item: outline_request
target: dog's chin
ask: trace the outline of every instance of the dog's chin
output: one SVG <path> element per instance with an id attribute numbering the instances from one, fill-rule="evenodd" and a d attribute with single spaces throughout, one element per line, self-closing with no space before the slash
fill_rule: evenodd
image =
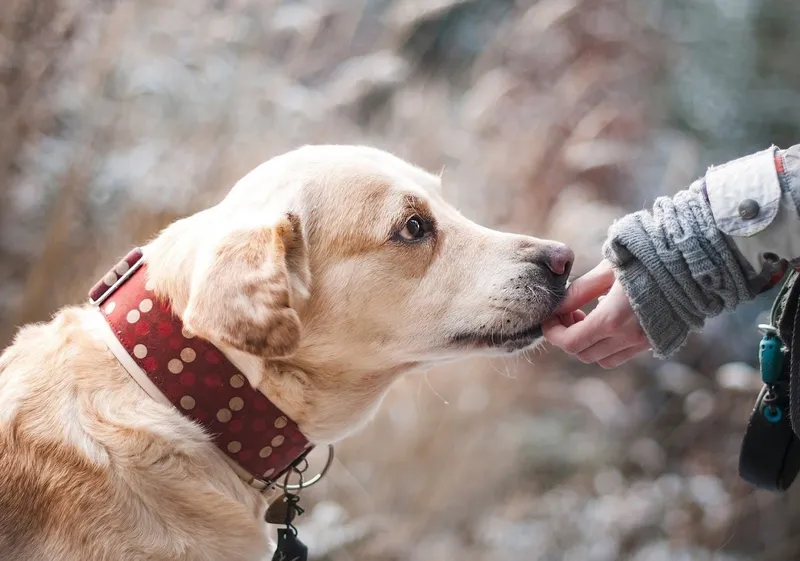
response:
<path id="1" fill-rule="evenodd" d="M 500 351 L 510 353 L 520 351 L 534 346 L 542 340 L 542 329 L 540 324 L 535 324 L 521 330 L 509 332 L 500 331 L 465 333 L 458 334 L 451 338 L 451 344 L 456 347 L 487 351 Z"/>

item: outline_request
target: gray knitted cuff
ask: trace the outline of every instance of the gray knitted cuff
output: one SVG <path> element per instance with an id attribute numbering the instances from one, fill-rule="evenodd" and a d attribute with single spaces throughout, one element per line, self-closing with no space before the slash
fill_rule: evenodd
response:
<path id="1" fill-rule="evenodd" d="M 686 340 L 690 330 L 686 322 L 682 321 L 673 311 L 668 300 L 659 289 L 657 283 L 642 262 L 634 259 L 622 265 L 615 265 L 615 273 L 627 293 L 632 307 L 649 341 L 654 354 L 657 358 L 665 358 L 678 350 Z"/>
<path id="2" fill-rule="evenodd" d="M 672 198 L 662 197 L 656 200 L 652 213 L 641 211 L 626 216 L 611 225 L 608 239 L 603 249 L 605 257 L 611 262 L 651 343 L 655 356 L 665 357 L 675 352 L 685 341 L 690 332 L 702 328 L 706 319 L 732 309 L 753 296 L 741 267 L 723 234 L 716 228 L 709 204 L 704 195 L 703 184 L 700 180 L 689 189 L 678 193 Z"/>

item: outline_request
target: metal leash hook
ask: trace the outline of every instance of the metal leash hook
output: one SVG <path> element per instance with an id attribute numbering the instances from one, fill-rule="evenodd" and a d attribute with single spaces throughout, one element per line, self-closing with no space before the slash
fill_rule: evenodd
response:
<path id="1" fill-rule="evenodd" d="M 297 461 L 286 471 L 282 481 L 275 481 L 274 486 L 283 490 L 283 496 L 269 506 L 265 515 L 265 522 L 284 525 L 286 527 L 278 529 L 278 544 L 272 561 L 307 561 L 307 547 L 297 538 L 298 530 L 292 523 L 295 517 L 303 514 L 304 509 L 299 506 L 299 492 L 313 485 L 322 479 L 331 467 L 334 456 L 334 449 L 332 445 L 328 445 L 328 455 L 326 463 L 320 472 L 306 482 L 303 474 L 308 470 L 309 465 L 305 455 Z M 294 471 L 300 480 L 297 484 L 289 484 L 289 478 Z"/>
<path id="2" fill-rule="evenodd" d="M 320 472 L 306 482 L 303 479 L 302 475 L 308 468 L 308 462 L 305 456 L 298 461 L 297 464 L 287 471 L 287 477 L 285 477 L 283 483 L 277 481 L 273 484 L 285 492 L 295 491 L 299 491 L 303 489 L 308 488 L 319 482 L 327 473 L 332 465 L 334 458 L 334 449 L 333 445 L 328 445 L 328 456 L 325 464 Z M 288 477 L 294 470 L 300 477 L 300 481 L 297 485 L 288 483 Z M 304 465 L 303 469 L 299 469 L 300 465 Z"/>

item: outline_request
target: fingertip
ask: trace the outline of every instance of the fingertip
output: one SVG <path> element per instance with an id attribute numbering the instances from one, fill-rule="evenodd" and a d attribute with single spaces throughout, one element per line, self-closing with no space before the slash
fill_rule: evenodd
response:
<path id="1" fill-rule="evenodd" d="M 562 301 L 556 309 L 556 313 L 562 314 L 574 312 L 578 309 L 608 292 L 615 280 L 615 277 L 612 265 L 605 260 L 593 269 L 570 284 Z"/>

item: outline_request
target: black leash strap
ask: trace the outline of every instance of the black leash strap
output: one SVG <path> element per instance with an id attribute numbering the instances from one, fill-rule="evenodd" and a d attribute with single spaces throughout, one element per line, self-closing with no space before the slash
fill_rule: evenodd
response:
<path id="1" fill-rule="evenodd" d="M 792 285 L 786 289 L 781 302 L 781 312 L 778 322 L 778 326 L 781 336 L 789 351 L 790 403 L 789 402 L 791 424 L 796 434 L 800 433 L 800 307 L 798 303 L 800 299 L 800 282 L 797 282 L 797 273 L 793 271 L 791 278 L 786 281 Z"/>
<path id="2" fill-rule="evenodd" d="M 771 325 L 760 326 L 764 332 L 759 351 L 759 359 L 762 378 L 764 385 L 755 403 L 742 443 L 739 466 L 740 477 L 759 488 L 782 493 L 789 488 L 800 470 L 800 440 L 797 433 L 800 428 L 800 337 L 795 336 L 800 328 L 800 315 L 798 308 L 800 297 L 800 284 L 797 272 L 791 271 L 787 276 L 773 306 L 770 316 Z"/>

